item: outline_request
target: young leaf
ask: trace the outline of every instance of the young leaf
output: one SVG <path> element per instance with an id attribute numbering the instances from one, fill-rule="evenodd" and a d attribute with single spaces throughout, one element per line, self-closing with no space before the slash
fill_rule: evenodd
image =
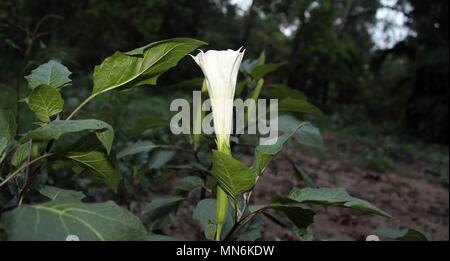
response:
<path id="1" fill-rule="evenodd" d="M 35 88 L 34 88 L 32 92 L 29 97 L 28 104 L 29 108 L 36 113 L 36 115 L 40 121 L 45 122 L 45 123 L 50 122 L 50 117 L 58 114 L 63 110 L 64 102 L 58 90 L 48 85 L 41 85 Z"/>
<path id="2" fill-rule="evenodd" d="M 94 68 L 94 87 L 92 93 L 92 97 L 101 93 L 118 88 L 125 89 L 145 84 L 149 84 L 154 85 L 159 76 L 171 68 L 177 65 L 178 61 L 188 54 L 206 43 L 198 40 L 187 38 L 175 38 L 149 44 L 126 53 L 118 52 L 107 58 L 99 65 Z"/>
<path id="3" fill-rule="evenodd" d="M 15 117 L 12 111 L 10 110 L 6 110 L 0 109 L 0 138 L 3 137 L 7 139 L 9 141 L 13 140 L 16 134 L 17 128 L 16 122 L 15 121 Z"/>
<path id="4" fill-rule="evenodd" d="M 112 201 L 101 203 L 83 203 L 72 198 L 66 198 L 62 197 L 46 203 L 38 205 L 23 205 L 9 212 L 6 212 L 2 218 L 5 224 L 6 235 L 8 240 L 14 240 L 64 241 L 70 235 L 76 235 L 80 241 L 133 240 L 144 240 L 147 233 L 140 219 L 127 210 L 118 206 Z"/>
<path id="5" fill-rule="evenodd" d="M 391 217 L 389 214 L 367 202 L 367 201 L 352 197 L 348 194 L 344 188 L 306 188 L 302 189 L 294 188 L 289 194 L 288 198 L 296 203 L 325 205 L 350 208 L 360 210 L 360 211 L 378 215 L 389 218 Z"/>
<path id="6" fill-rule="evenodd" d="M 84 131 L 96 131 L 97 137 L 104 146 L 108 153 L 111 149 L 114 133 L 112 127 L 108 124 L 102 121 L 98 120 L 89 119 L 87 120 L 57 120 L 53 121 L 48 124 L 28 132 L 21 140 L 22 142 L 30 139 L 41 140 L 48 140 L 57 139 L 61 136 L 66 134 L 79 132 Z"/>
<path id="7" fill-rule="evenodd" d="M 32 71 L 30 75 L 24 77 L 28 82 L 28 87 L 33 89 L 41 85 L 48 85 L 54 88 L 59 88 L 65 86 L 72 81 L 69 77 L 71 74 L 67 67 L 58 62 L 54 60 L 50 60 L 50 61 L 46 63 L 41 65 Z"/>
<path id="8" fill-rule="evenodd" d="M 231 155 L 215 150 L 213 152 L 213 166 L 212 168 L 214 177 L 215 177 L 222 188 L 230 195 L 234 197 L 241 193 L 248 191 L 255 185 L 256 179 L 256 175 L 243 163 L 238 160 L 234 159 Z"/>
<path id="9" fill-rule="evenodd" d="M 108 157 L 104 153 L 97 151 L 84 151 L 80 152 L 70 152 L 63 155 L 64 157 L 72 160 L 78 163 L 83 167 L 87 169 L 92 173 L 110 188 L 114 191 L 117 191 L 120 175 L 117 169 L 109 162 Z"/>

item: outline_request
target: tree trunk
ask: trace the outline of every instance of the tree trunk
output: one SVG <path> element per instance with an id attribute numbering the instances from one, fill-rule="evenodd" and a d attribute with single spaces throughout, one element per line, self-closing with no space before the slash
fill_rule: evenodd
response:
<path id="1" fill-rule="evenodd" d="M 256 0 L 253 0 L 250 6 L 248 11 L 248 15 L 246 19 L 246 23 L 243 31 L 241 37 L 241 44 L 244 45 L 247 43 L 254 25 L 257 13 L 255 8 L 256 6 Z"/>
<path id="2" fill-rule="evenodd" d="M 347 0 L 346 5 L 344 9 L 344 11 L 341 17 L 341 23 L 339 27 L 339 31 L 343 31 L 345 28 L 348 21 L 348 19 L 350 15 L 352 8 L 354 0 Z"/>

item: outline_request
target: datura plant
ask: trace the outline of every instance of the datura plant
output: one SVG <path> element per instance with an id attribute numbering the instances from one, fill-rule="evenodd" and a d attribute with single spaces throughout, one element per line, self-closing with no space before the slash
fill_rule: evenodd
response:
<path id="1" fill-rule="evenodd" d="M 195 61 L 201 68 L 205 77 L 205 81 L 212 106 L 212 111 L 215 130 L 217 149 L 214 153 L 219 154 L 231 155 L 230 148 L 230 137 L 233 114 L 233 100 L 235 92 L 237 78 L 241 62 L 245 51 L 241 52 L 232 50 L 222 51 L 210 50 L 205 53 L 200 52 L 197 56 L 193 57 Z M 216 240 L 220 240 L 222 229 L 226 219 L 228 204 L 228 197 L 225 191 L 219 185 L 217 188 L 217 199 L 216 222 L 217 227 L 216 234 Z"/>
<path id="2" fill-rule="evenodd" d="M 92 91 L 77 105 L 66 96 L 82 93 L 72 81 L 70 69 L 54 59 L 35 68 L 25 78 L 30 92 L 17 103 L 21 107 L 27 107 L 34 116 L 33 125 L 22 118 L 18 122 L 17 111 L 0 109 L 0 238 L 8 240 L 64 240 L 75 237 L 80 240 L 173 240 L 167 229 L 173 218 L 188 218 L 174 216 L 180 208 L 186 208 L 201 227 L 206 240 L 261 240 L 262 216 L 268 217 L 275 224 L 291 230 L 301 240 L 319 240 L 308 230 L 321 206 L 349 208 L 389 218 L 388 214 L 366 201 L 351 196 L 342 188 L 318 188 L 296 161 L 281 151 L 284 145 L 292 140 L 291 148 L 311 147 L 320 150 L 324 148 L 319 130 L 310 122 L 323 114 L 319 109 L 310 103 L 303 93 L 284 84 L 267 83 L 263 78 L 283 67 L 283 63 L 267 63 L 264 51 L 257 59 L 243 60 L 245 50 L 196 51 L 206 46 L 205 42 L 188 38 L 175 38 L 152 43 L 127 52 L 116 52 L 94 68 L 92 78 Z M 187 100 L 188 120 L 192 114 L 194 121 L 185 130 L 194 132 L 177 134 L 169 132 L 175 126 L 169 121 L 172 114 L 169 108 L 160 108 L 161 114 L 143 116 L 121 128 L 113 130 L 120 125 L 91 118 L 79 118 L 84 107 L 92 101 L 100 108 L 103 94 L 109 105 L 114 103 L 113 97 L 127 95 L 123 91 L 139 92 L 135 87 L 154 85 L 161 90 L 168 89 L 171 96 L 193 91 L 203 100 L 210 100 L 212 112 Z M 270 195 L 270 202 L 254 204 L 251 197 L 271 160 L 279 153 L 289 163 L 303 186 L 292 189 L 288 195 Z M 252 113 L 258 115 L 253 124 L 278 126 L 277 136 L 265 142 L 258 142 L 259 134 L 233 133 L 235 114 L 233 106 L 238 97 L 251 102 L 243 112 L 244 130 L 251 129 Z M 184 61 L 183 70 L 190 69 L 200 77 L 162 87 L 158 82 L 159 77 L 195 51 L 199 53 Z M 161 197 L 152 196 L 170 180 L 174 180 L 174 195 Z M 200 131 L 208 119 L 213 123 L 214 133 L 204 133 Z M 253 155 L 253 163 L 249 165 L 238 159 L 241 154 Z M 149 113 L 158 104 L 146 104 Z M 138 99 L 129 99 L 129 105 L 140 103 Z M 267 105 L 264 100 L 274 102 L 275 106 Z M 120 107 L 120 113 L 128 107 Z"/>

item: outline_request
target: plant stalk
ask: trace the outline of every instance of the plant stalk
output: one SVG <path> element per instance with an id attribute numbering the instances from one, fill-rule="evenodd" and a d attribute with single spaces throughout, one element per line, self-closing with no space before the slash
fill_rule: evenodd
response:
<path id="1" fill-rule="evenodd" d="M 88 97 L 76 108 L 74 110 L 66 119 L 66 120 L 70 120 L 80 109 L 86 105 L 89 101 L 95 97 L 96 96 L 91 95 Z"/>
<path id="2" fill-rule="evenodd" d="M 14 172 L 7 177 L 0 183 L 0 187 L 1 187 L 14 177 L 16 176 L 23 170 L 29 166 L 33 164 L 38 161 L 48 157 L 52 155 L 50 152 L 49 154 L 45 154 L 30 161 L 25 163 L 21 166 Z"/>
<path id="3" fill-rule="evenodd" d="M 217 184 L 216 206 L 216 224 L 217 222 L 216 238 L 215 236 L 216 241 L 220 241 L 221 239 L 223 227 L 226 220 L 228 207 L 228 196 L 224 190 L 218 185 Z M 231 154 L 231 152 L 228 144 L 223 144 L 219 143 L 218 146 L 218 150 L 224 153 Z"/>

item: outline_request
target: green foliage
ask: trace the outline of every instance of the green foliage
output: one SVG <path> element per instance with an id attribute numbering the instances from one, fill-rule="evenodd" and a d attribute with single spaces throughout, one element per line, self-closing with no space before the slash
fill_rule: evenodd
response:
<path id="1" fill-rule="evenodd" d="M 206 238 L 213 241 L 216 230 L 216 199 L 204 199 L 199 201 L 195 208 L 193 212 L 193 219 L 198 221 L 201 225 L 203 229 Z M 233 225 L 232 210 L 230 206 L 228 209 L 225 224 L 224 222 L 223 232 L 226 233 L 230 231 Z"/>
<path id="2" fill-rule="evenodd" d="M 295 131 L 298 127 L 302 123 L 294 117 L 290 115 L 281 115 L 278 119 L 279 129 L 287 133 L 292 133 L 293 138 L 300 144 L 304 145 L 323 150 L 324 146 L 322 138 L 320 132 L 318 128 L 309 123 L 303 124 L 299 131 Z"/>
<path id="3" fill-rule="evenodd" d="M 69 77 L 71 74 L 67 67 L 58 62 L 54 60 L 50 60 L 50 61 L 46 63 L 41 65 L 32 71 L 30 75 L 24 77 L 28 83 L 28 87 L 33 90 L 38 87 L 42 85 L 50 86 L 55 89 L 62 88 L 68 85 L 72 81 Z"/>
<path id="4" fill-rule="evenodd" d="M 175 38 L 173 39 L 152 43 L 125 53 L 118 52 L 104 60 L 105 61 L 94 69 L 94 87 L 92 92 L 92 96 L 114 89 L 127 89 L 132 87 L 146 84 L 155 85 L 157 80 L 160 75 L 176 65 L 179 60 L 199 47 L 206 43 L 194 39 L 184 38 Z"/>
<path id="5" fill-rule="evenodd" d="M 297 189 L 297 188 L 292 190 L 289 194 L 288 198 L 293 201 L 297 203 L 301 203 L 325 205 L 352 208 L 362 211 L 378 215 L 385 217 L 390 218 L 390 215 L 383 211 L 375 207 L 366 201 L 352 197 L 344 189 L 340 188 L 311 188 Z"/>
<path id="6" fill-rule="evenodd" d="M 10 110 L 0 110 L 0 137 L 5 138 L 9 141 L 14 139 L 17 130 L 17 126 L 13 112 Z"/>
<path id="7" fill-rule="evenodd" d="M 125 240 L 144 240 L 146 232 L 144 227 L 138 218 L 128 211 L 118 206 L 111 201 L 103 203 L 82 203 L 80 200 L 80 194 L 74 192 L 61 190 L 59 191 L 45 192 L 45 196 L 49 196 L 52 200 L 46 203 L 35 205 L 23 205 L 11 211 L 6 213 L 2 219 L 6 226 L 6 233 L 9 240 L 35 240 L 64 241 L 68 236 L 73 235 L 77 236 L 79 240 L 86 241 Z"/>
<path id="8" fill-rule="evenodd" d="M 72 160 L 88 170 L 91 173 L 101 180 L 110 188 L 116 192 L 119 183 L 120 175 L 117 169 L 113 166 L 111 164 L 107 156 L 103 152 L 97 151 L 74 151 L 63 154 L 63 157 Z"/>
<path id="9" fill-rule="evenodd" d="M 20 145 L 19 145 L 17 149 L 15 151 L 11 160 L 11 164 L 15 167 L 17 167 L 27 160 L 29 153 L 30 148 L 30 144 L 29 143 L 25 143 Z"/>
<path id="10" fill-rule="evenodd" d="M 204 187 L 204 181 L 200 177 L 194 176 L 188 176 L 178 180 L 175 184 L 175 189 L 177 193 L 183 196 L 187 196 L 188 195 L 190 191 L 195 190 L 193 189 Z"/>
<path id="11" fill-rule="evenodd" d="M 173 136 L 168 131 L 170 113 L 165 108 L 169 101 L 182 96 L 193 88 L 202 88 L 204 99 L 207 93 L 197 78 L 151 91 L 158 94 L 142 98 L 145 92 L 131 90 L 140 85 L 154 85 L 161 75 L 178 64 L 181 59 L 205 43 L 198 40 L 187 38 L 175 38 L 149 44 L 128 52 L 116 52 L 94 68 L 92 93 L 88 94 L 82 89 L 65 88 L 61 96 L 61 89 L 71 83 L 69 70 L 63 65 L 53 60 L 36 68 L 26 78 L 31 92 L 24 100 L 40 121 L 37 127 L 21 129 L 22 134 L 16 142 L 17 125 L 12 111 L 0 110 L 0 163 L 5 167 L 0 187 L 8 183 L 11 209 L 1 216 L 8 240 L 64 240 L 69 235 L 76 235 L 82 240 L 175 240 L 165 234 L 173 214 L 185 207 L 192 212 L 192 218 L 200 223 L 206 239 L 243 240 L 260 240 L 263 222 L 259 213 L 290 229 L 303 240 L 313 238 L 306 229 L 314 222 L 315 205 L 351 208 L 386 217 L 390 216 L 366 201 L 352 197 L 343 189 L 315 188 L 315 183 L 292 161 L 297 176 L 306 181 L 311 188 L 294 188 L 288 196 L 273 196 L 272 201 L 257 207 L 249 205 L 254 188 L 268 164 L 292 138 L 302 145 L 323 149 L 323 142 L 319 129 L 311 123 L 324 114 L 303 93 L 284 84 L 278 84 L 264 78 L 274 75 L 285 63 L 266 63 L 266 53 L 262 52 L 257 59 L 244 61 L 241 68 L 244 77 L 236 93 L 245 98 L 257 100 L 261 97 L 278 98 L 280 114 L 277 120 L 283 134 L 272 144 L 255 145 L 253 164 L 249 167 L 230 153 L 241 152 L 241 136 L 235 136 L 229 154 L 212 149 L 214 140 L 211 136 Z M 134 203 L 146 203 L 141 213 L 143 222 L 131 213 L 110 201 L 101 203 L 83 203 L 86 194 L 90 200 L 98 201 L 105 197 L 113 198 L 137 212 L 142 208 L 134 208 Z M 167 188 L 174 173 L 183 175 L 172 184 L 175 195 L 147 198 Z M 82 188 L 83 192 L 63 189 L 45 184 L 54 184 L 58 186 Z M 52 200 L 45 202 L 31 195 L 36 191 Z M 222 194 L 219 201 L 206 196 L 217 191 Z M 225 210 L 223 228 L 220 220 L 222 212 L 217 210 Z M 111 90 L 130 90 L 129 93 L 107 92 Z M 64 104 L 73 111 L 68 115 L 64 110 Z M 78 113 L 83 108 L 87 108 L 86 114 Z M 79 104 L 77 98 L 88 97 Z M 199 201 L 195 195 L 198 191 L 200 195 Z M 101 182 L 92 183 L 93 178 Z M 111 189 L 99 188 L 93 184 Z M 41 180 L 31 178 L 38 176 Z"/>
<path id="12" fill-rule="evenodd" d="M 54 140 L 59 139 L 62 135 L 86 131 L 95 131 L 96 135 L 99 140 L 103 145 L 108 152 L 111 150 L 114 134 L 112 127 L 108 124 L 102 121 L 91 119 L 89 120 L 55 120 L 46 125 L 43 126 L 28 132 L 20 141 L 24 142 L 31 139 L 36 140 Z"/>
<path id="13" fill-rule="evenodd" d="M 397 229 L 384 228 L 380 228 L 373 232 L 377 235 L 379 235 L 386 238 L 401 241 L 429 241 L 429 237 L 427 235 L 420 231 L 415 229 L 408 228 L 396 230 Z"/>
<path id="14" fill-rule="evenodd" d="M 256 179 L 256 175 L 244 164 L 238 160 L 234 159 L 231 155 L 215 150 L 213 152 L 213 169 L 212 167 L 213 174 L 216 179 L 225 192 L 234 197 L 244 192 L 248 191 L 255 185 Z"/>
<path id="15" fill-rule="evenodd" d="M 35 112 L 39 120 L 45 123 L 50 122 L 50 117 L 59 114 L 63 110 L 64 102 L 58 90 L 53 87 L 49 85 L 41 85 L 35 88 L 34 88 L 28 99 L 28 105 L 31 110 Z"/>

